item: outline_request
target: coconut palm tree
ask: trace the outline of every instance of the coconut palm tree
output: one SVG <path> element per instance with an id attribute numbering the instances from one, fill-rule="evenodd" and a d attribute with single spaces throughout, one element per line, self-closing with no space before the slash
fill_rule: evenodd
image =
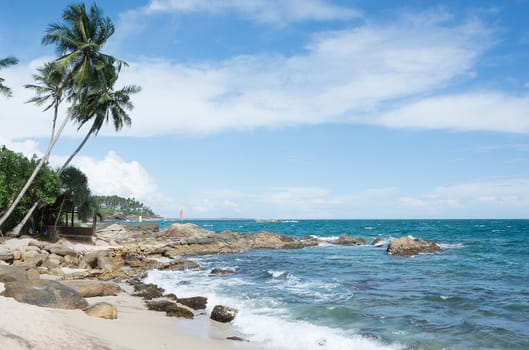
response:
<path id="1" fill-rule="evenodd" d="M 91 136 L 97 136 L 103 125 L 111 120 L 116 132 L 121 130 L 123 126 L 131 126 L 131 119 L 127 111 L 133 110 L 133 105 L 131 101 L 131 95 L 140 92 L 141 88 L 135 85 L 130 85 L 116 91 L 111 87 L 106 87 L 99 91 L 91 92 L 87 92 L 86 95 L 80 98 L 81 103 L 77 104 L 71 108 L 72 117 L 79 124 L 79 128 L 91 121 L 92 123 L 85 137 L 76 149 L 59 170 L 58 173 L 60 175 L 82 148 Z"/>
<path id="2" fill-rule="evenodd" d="M 0 69 L 8 67 L 14 65 L 18 63 L 18 59 L 14 57 L 7 57 L 3 59 L 0 59 Z M 11 97 L 12 93 L 11 94 L 11 89 L 2 83 L 6 80 L 2 78 L 0 78 L 0 93 L 8 97 Z"/>
<path id="3" fill-rule="evenodd" d="M 38 73 L 33 75 L 36 84 L 28 84 L 24 87 L 35 90 L 36 96 L 27 101 L 29 103 L 34 103 L 39 106 L 45 105 L 44 112 L 52 108 L 54 112 L 52 123 L 52 128 L 50 140 L 47 151 L 39 163 L 40 167 L 38 165 L 33 172 L 36 177 L 42 166 L 48 160 L 51 150 L 58 139 L 68 121 L 69 117 L 65 117 L 56 135 L 56 123 L 58 116 L 59 106 L 64 99 L 64 92 L 68 90 L 68 81 L 65 81 L 66 72 L 65 67 L 54 62 L 48 62 L 42 67 L 37 69 Z M 28 211 L 20 223 L 12 229 L 12 234 L 17 236 L 23 227 L 28 221 L 39 204 L 37 200 Z M 15 208 L 19 201 L 15 201 L 11 206 Z M 33 181 L 30 176 L 29 185 Z M 20 195 L 21 199 L 24 194 Z"/>
<path id="4" fill-rule="evenodd" d="M 87 12 L 84 4 L 68 5 L 62 16 L 62 21 L 49 25 L 42 40 L 43 45 L 55 44 L 60 57 L 55 60 L 54 64 L 61 67 L 64 71 L 63 82 L 62 86 L 72 104 L 69 114 L 74 115 L 76 110 L 84 110 L 83 118 L 75 117 L 75 121 L 88 120 L 95 117 L 99 113 L 86 113 L 89 107 L 82 107 L 86 101 L 93 99 L 92 95 L 98 91 L 105 91 L 112 92 L 113 86 L 121 69 L 125 62 L 101 52 L 102 48 L 108 39 L 114 32 L 114 26 L 109 17 L 102 17 L 102 12 L 94 3 Z M 14 209 L 35 177 L 32 177 L 5 214 L 0 217 L 0 227 Z M 60 134 L 58 130 L 41 161 L 46 162 Z M 63 127 L 68 119 L 64 119 Z M 36 171 L 40 170 L 39 166 Z"/>

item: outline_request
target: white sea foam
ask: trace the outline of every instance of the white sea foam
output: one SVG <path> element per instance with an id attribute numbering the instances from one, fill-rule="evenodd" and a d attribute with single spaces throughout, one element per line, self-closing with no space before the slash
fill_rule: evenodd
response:
<path id="1" fill-rule="evenodd" d="M 245 282 L 239 278 L 219 279 L 207 277 L 206 271 L 191 271 L 183 272 L 161 271 L 149 271 L 145 282 L 157 284 L 168 292 L 174 293 L 181 297 L 195 296 L 200 295 L 208 298 L 206 313 L 209 314 L 214 306 L 218 304 L 229 305 L 238 309 L 239 313 L 232 323 L 234 328 L 253 344 L 260 348 L 283 350 L 293 350 L 318 349 L 327 350 L 350 349 L 381 350 L 393 350 L 401 347 L 384 345 L 375 340 L 363 338 L 353 330 L 347 331 L 312 324 L 305 321 L 298 321 L 290 319 L 290 314 L 281 301 L 268 297 L 262 297 L 258 299 L 249 299 L 243 295 L 231 296 L 223 294 L 227 286 L 233 287 Z M 295 276 L 287 273 L 284 285 L 301 290 L 314 287 L 302 281 Z M 186 279 L 189 283 L 181 284 Z"/>
<path id="2" fill-rule="evenodd" d="M 285 271 L 279 271 L 269 270 L 267 271 L 273 278 L 277 278 L 284 275 L 287 272 Z"/>
<path id="3" fill-rule="evenodd" d="M 464 248 L 464 247 L 463 243 L 439 243 L 438 245 L 443 249 L 457 249 Z"/>

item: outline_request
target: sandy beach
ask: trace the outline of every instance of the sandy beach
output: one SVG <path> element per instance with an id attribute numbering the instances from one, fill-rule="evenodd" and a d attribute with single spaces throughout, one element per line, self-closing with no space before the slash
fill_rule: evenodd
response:
<path id="1" fill-rule="evenodd" d="M 202 349 L 223 350 L 248 348 L 247 344 L 238 343 L 228 340 L 203 338 L 186 334 L 193 330 L 196 325 L 202 328 L 206 322 L 211 323 L 210 327 L 214 335 L 217 325 L 207 319 L 207 315 L 203 315 L 195 320 L 178 320 L 167 316 L 163 313 L 146 310 L 141 298 L 132 296 L 126 293 L 121 293 L 116 296 L 88 298 L 90 305 L 104 300 L 116 306 L 118 310 L 118 319 L 108 320 L 89 316 L 80 310 L 67 310 L 46 308 L 20 303 L 11 298 L 0 297 L 0 306 L 3 315 L 0 319 L 0 344 L 3 349 L 21 350 L 32 349 L 130 349 Z M 216 331 L 217 336 L 224 333 L 221 324 Z"/>

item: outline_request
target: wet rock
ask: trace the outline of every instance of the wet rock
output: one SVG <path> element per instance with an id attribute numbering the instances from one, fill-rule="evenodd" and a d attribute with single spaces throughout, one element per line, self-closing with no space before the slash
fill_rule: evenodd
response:
<path id="1" fill-rule="evenodd" d="M 158 268 L 159 270 L 170 271 L 180 271 L 192 269 L 201 269 L 200 265 L 193 261 L 189 260 L 180 260 L 178 261 L 174 261 L 167 263 L 164 264 Z"/>
<path id="2" fill-rule="evenodd" d="M 162 297 L 168 298 L 167 299 L 176 301 L 177 300 L 177 296 L 173 293 L 168 293 L 170 294 L 166 294 Z"/>
<path id="3" fill-rule="evenodd" d="M 384 242 L 382 238 L 377 237 L 372 240 L 371 245 L 372 245 L 376 247 L 382 247 Z"/>
<path id="4" fill-rule="evenodd" d="M 117 319 L 117 310 L 116 306 L 106 302 L 102 302 L 95 304 L 88 307 L 83 310 L 86 314 L 93 317 L 97 317 L 105 319 Z"/>
<path id="5" fill-rule="evenodd" d="M 437 252 L 441 250 L 439 245 L 432 241 L 428 241 L 421 238 L 415 239 L 408 237 L 401 237 L 390 242 L 387 249 L 387 255 L 403 256 L 407 256 L 414 255 L 421 253 L 428 253 Z"/>
<path id="6" fill-rule="evenodd" d="M 194 310 L 203 310 L 206 308 L 207 302 L 207 297 L 198 296 L 197 297 L 181 298 L 177 298 L 177 302 L 180 304 L 184 305 Z"/>
<path id="7" fill-rule="evenodd" d="M 349 246 L 358 245 L 365 245 L 366 241 L 362 238 L 358 238 L 345 235 L 341 235 L 337 240 L 330 242 L 339 245 L 345 245 Z"/>
<path id="8" fill-rule="evenodd" d="M 227 340 L 237 341 L 244 342 L 249 342 L 249 340 L 241 338 L 242 337 L 234 336 L 229 336 L 231 337 L 226 337 Z"/>
<path id="9" fill-rule="evenodd" d="M 95 280 L 64 280 L 59 282 L 75 290 L 85 298 L 93 297 L 106 296 L 116 295 L 122 291 L 121 287 L 115 283 L 111 282 Z"/>
<path id="10" fill-rule="evenodd" d="M 0 283 L 4 283 L 18 281 L 23 281 L 28 279 L 27 276 L 26 272 L 24 269 L 12 266 L 4 265 L 0 265 Z"/>
<path id="11" fill-rule="evenodd" d="M 211 313 L 210 318 L 215 321 L 225 323 L 231 322 L 236 316 L 238 312 L 237 310 L 228 306 L 220 305 L 216 305 L 213 309 Z"/>
<path id="12" fill-rule="evenodd" d="M 135 292 L 133 295 L 142 297 L 147 300 L 162 297 L 165 290 L 161 288 L 154 284 L 145 284 L 141 282 L 137 282 L 139 283 L 133 284 Z"/>
<path id="13" fill-rule="evenodd" d="M 230 275 L 235 274 L 235 271 L 227 269 L 225 269 L 215 268 L 211 270 L 210 274 L 213 275 Z"/>
<path id="14" fill-rule="evenodd" d="M 173 317 L 177 317 L 191 319 L 194 317 L 193 312 L 185 308 L 178 305 L 174 302 L 166 300 L 160 300 L 156 301 L 151 301 L 146 303 L 147 307 L 149 310 L 165 312 L 167 316 Z"/>
<path id="15" fill-rule="evenodd" d="M 56 281 L 38 279 L 40 280 L 10 282 L 5 284 L 4 296 L 13 298 L 19 302 L 46 307 L 64 309 L 81 309 L 85 308 L 89 305 L 84 298 L 76 291 Z"/>

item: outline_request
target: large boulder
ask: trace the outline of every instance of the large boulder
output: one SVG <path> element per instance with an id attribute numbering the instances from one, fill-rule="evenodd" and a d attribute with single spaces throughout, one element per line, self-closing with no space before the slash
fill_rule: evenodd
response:
<path id="1" fill-rule="evenodd" d="M 220 305 L 216 305 L 213 309 L 210 316 L 211 319 L 218 322 L 225 323 L 231 322 L 236 316 L 238 312 L 237 310 L 228 306 Z"/>
<path id="2" fill-rule="evenodd" d="M 122 289 L 118 284 L 111 282 L 95 280 L 64 280 L 59 282 L 77 291 L 81 295 L 86 298 L 93 297 L 106 296 L 117 295 Z"/>
<path id="3" fill-rule="evenodd" d="M 439 245 L 432 241 L 425 240 L 421 238 L 416 239 L 406 236 L 394 240 L 389 243 L 387 250 L 387 255 L 403 256 L 407 256 L 416 255 L 420 253 L 428 253 L 437 252 L 441 250 Z"/>
<path id="4" fill-rule="evenodd" d="M 88 305 L 87 301 L 75 290 L 56 281 L 39 279 L 39 280 L 9 282 L 5 284 L 5 290 L 3 294 L 6 297 L 11 297 L 20 302 L 45 307 L 64 309 L 85 309 Z"/>
<path id="5" fill-rule="evenodd" d="M 88 307 L 83 310 L 86 314 L 93 317 L 97 317 L 105 319 L 117 319 L 117 310 L 116 306 L 106 302 L 101 302 L 95 304 Z"/>
<path id="6" fill-rule="evenodd" d="M 0 283 L 4 283 L 18 281 L 24 281 L 28 279 L 27 275 L 25 270 L 21 268 L 5 265 L 0 265 Z"/>
<path id="7" fill-rule="evenodd" d="M 122 266 L 123 266 L 124 262 L 123 258 L 119 257 L 114 257 L 109 255 L 105 255 L 99 254 L 97 260 L 97 265 L 101 270 L 111 272 L 119 270 Z"/>
<path id="8" fill-rule="evenodd" d="M 350 236 L 345 235 L 341 235 L 335 240 L 330 242 L 339 245 L 353 246 L 354 245 L 365 245 L 366 241 L 362 238 L 358 238 Z"/>

